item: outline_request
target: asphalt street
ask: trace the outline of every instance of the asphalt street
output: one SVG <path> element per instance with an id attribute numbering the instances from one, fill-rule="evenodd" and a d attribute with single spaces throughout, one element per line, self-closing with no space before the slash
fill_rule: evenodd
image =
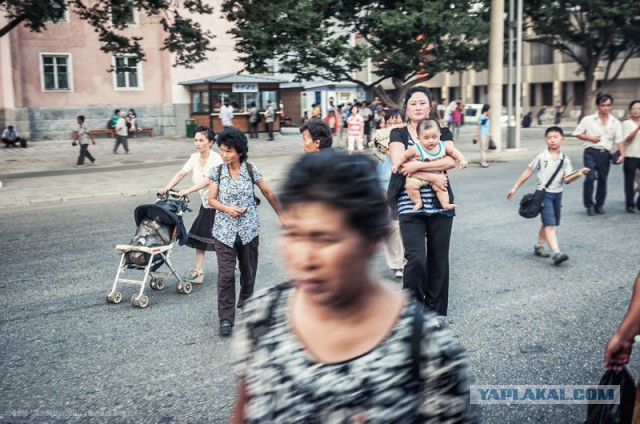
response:
<path id="1" fill-rule="evenodd" d="M 151 302 L 147 309 L 134 308 L 129 301 L 135 288 L 124 288 L 124 301 L 118 305 L 107 304 L 105 297 L 113 282 L 119 259 L 114 245 L 129 242 L 135 231 L 133 211 L 140 204 L 154 202 L 153 192 L 172 176 L 191 152 L 190 142 L 160 143 L 156 152 L 108 156 L 109 161 L 135 160 L 140 163 L 117 162 L 84 169 L 72 169 L 73 154 L 51 150 L 52 162 L 61 164 L 39 170 L 17 165 L 1 172 L 5 186 L 0 192 L 15 196 L 0 209 L 0 235 L 3 247 L 0 263 L 4 278 L 0 283 L 0 330 L 3 342 L 0 346 L 0 422 L 199 422 L 226 422 L 234 394 L 231 340 L 219 337 L 216 314 L 216 259 L 208 253 L 205 262 L 205 283 L 188 295 L 177 293 L 171 279 L 163 291 L 146 290 Z M 612 167 L 606 216 L 587 217 L 581 205 L 581 182 L 566 187 L 563 202 L 563 219 L 558 234 L 561 247 L 571 258 L 559 267 L 532 254 L 540 221 L 519 218 L 516 200 L 508 202 L 504 196 L 529 161 L 543 146 L 540 129 L 531 129 L 526 150 L 511 155 L 495 156 L 490 168 L 472 167 L 451 172 L 450 177 L 458 205 L 451 245 L 450 327 L 467 351 L 475 384 L 596 384 L 604 370 L 602 360 L 604 345 L 624 315 L 639 266 L 640 248 L 637 242 L 640 216 L 624 213 L 621 167 Z M 486 423 L 581 423 L 586 415 L 586 405 L 484 406 L 481 412 Z M 257 290 L 287 279 L 278 257 L 278 224 L 273 212 L 265 201 L 260 208 L 262 223 Z M 300 151 L 295 137 L 257 148 L 251 159 L 262 169 L 277 192 L 287 166 Z M 79 190 L 78 178 L 102 193 L 109 184 L 121 184 L 121 196 L 91 196 L 90 190 L 72 199 L 69 187 Z M 180 274 L 188 272 L 194 255 L 190 248 L 177 247 L 172 259 Z M 393 280 L 380 253 L 371 264 L 377 274 Z M 566 149 L 576 168 L 582 164 L 578 147 L 568 140 Z M 516 194 L 517 198 L 534 188 L 531 180 Z M 636 376 L 640 363 L 636 355 L 629 367 Z M 47 197 L 57 186 L 67 198 Z M 33 198 L 17 197 L 19 186 Z M 47 188 L 37 201 L 37 185 Z M 185 219 L 188 227 L 196 215 L 192 212 Z M 197 210 L 198 200 L 192 195 L 192 209 Z"/>

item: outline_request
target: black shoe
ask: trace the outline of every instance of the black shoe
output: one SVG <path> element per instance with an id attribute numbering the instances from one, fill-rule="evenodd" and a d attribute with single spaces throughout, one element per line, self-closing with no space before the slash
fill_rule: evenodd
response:
<path id="1" fill-rule="evenodd" d="M 606 214 L 606 212 L 602 206 L 596 206 L 595 208 L 595 212 L 602 215 Z"/>
<path id="2" fill-rule="evenodd" d="M 555 265 L 559 265 L 563 262 L 569 259 L 568 255 L 558 252 L 553 255 L 552 259 Z"/>
<path id="3" fill-rule="evenodd" d="M 588 206 L 587 209 L 587 214 L 590 216 L 594 216 L 595 214 L 595 210 L 593 206 Z"/>
<path id="4" fill-rule="evenodd" d="M 633 206 L 629 206 L 627 207 L 626 208 L 626 212 L 631 213 L 635 213 L 635 207 Z"/>
<path id="5" fill-rule="evenodd" d="M 226 337 L 231 335 L 233 326 L 231 322 L 230 321 L 225 319 L 224 321 L 223 319 L 220 325 L 220 335 Z"/>

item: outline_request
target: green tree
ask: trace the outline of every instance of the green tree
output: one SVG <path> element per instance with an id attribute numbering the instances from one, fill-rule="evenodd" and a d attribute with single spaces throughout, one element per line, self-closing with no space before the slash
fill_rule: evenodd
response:
<path id="1" fill-rule="evenodd" d="M 630 58 L 640 53 L 640 3 L 636 0 L 528 0 L 524 2 L 530 26 L 538 37 L 536 41 L 546 44 L 570 57 L 577 62 L 579 74 L 584 75 L 586 93 L 582 106 L 582 117 L 593 110 L 596 91 L 606 91 L 619 76 Z M 597 71 L 602 71 L 601 86 L 597 87 L 596 75 Z"/>
<path id="2" fill-rule="evenodd" d="M 437 0 L 270 0 L 266 2 L 225 0 L 222 7 L 226 17 L 236 25 L 230 32 L 236 39 L 236 48 L 241 54 L 241 60 L 248 72 L 267 72 L 272 59 L 278 60 L 279 71 L 294 74 L 298 80 L 321 78 L 333 81 L 350 81 L 372 91 L 390 104 L 399 104 L 408 87 L 428 81 L 440 72 L 456 72 L 471 68 L 478 69 L 486 68 L 488 25 L 487 9 L 480 2 L 469 0 L 452 0 L 445 2 Z M 354 77 L 354 73 L 370 59 L 373 65 L 374 80 L 370 82 Z M 394 88 L 389 96 L 382 87 L 384 81 L 391 83 Z M 358 33 L 360 42 L 352 43 L 353 35 Z"/>
<path id="3" fill-rule="evenodd" d="M 214 35 L 188 16 L 189 14 L 204 15 L 211 14 L 214 9 L 203 0 L 186 0 L 179 2 L 172 0 L 100 0 L 96 1 L 84 0 L 0 0 L 0 13 L 4 14 L 7 22 L 0 30 L 0 38 L 21 24 L 35 32 L 46 31 L 48 25 L 61 19 L 64 15 L 67 9 L 92 26 L 98 34 L 101 50 L 106 53 L 132 54 L 139 60 L 144 60 L 145 55 L 140 42 L 143 38 L 136 36 L 129 37 L 122 35 L 121 30 L 127 26 L 127 18 L 133 8 L 150 16 L 157 16 L 166 34 L 163 48 L 175 55 L 175 66 L 191 67 L 193 63 L 198 63 L 207 59 L 207 52 L 214 50 L 211 44 Z"/>

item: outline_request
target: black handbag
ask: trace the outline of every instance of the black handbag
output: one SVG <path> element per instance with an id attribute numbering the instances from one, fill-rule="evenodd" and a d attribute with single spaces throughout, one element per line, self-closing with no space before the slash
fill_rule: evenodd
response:
<path id="1" fill-rule="evenodd" d="M 543 188 L 532 193 L 525 194 L 520 202 L 519 215 L 525 218 L 534 218 L 539 215 L 544 197 L 544 194 L 546 190 L 562 168 L 564 161 L 564 155 L 563 155 L 559 165 L 552 176 Z"/>
<path id="2" fill-rule="evenodd" d="M 617 151 L 611 154 L 611 163 L 614 165 L 619 165 L 618 161 L 620 157 L 621 154 L 619 150 L 617 150 Z"/>

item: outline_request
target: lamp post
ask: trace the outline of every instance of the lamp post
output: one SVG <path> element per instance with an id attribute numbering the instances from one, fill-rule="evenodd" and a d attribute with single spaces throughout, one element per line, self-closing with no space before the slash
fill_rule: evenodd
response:
<path id="1" fill-rule="evenodd" d="M 490 22 L 491 28 L 489 46 L 489 70 L 488 97 L 491 108 L 489 113 L 491 124 L 490 132 L 495 143 L 498 149 L 502 150 L 501 129 L 501 124 L 500 119 L 501 115 L 502 103 L 503 68 L 504 40 L 504 9 L 505 5 L 504 0 L 491 0 L 491 7 Z"/>

